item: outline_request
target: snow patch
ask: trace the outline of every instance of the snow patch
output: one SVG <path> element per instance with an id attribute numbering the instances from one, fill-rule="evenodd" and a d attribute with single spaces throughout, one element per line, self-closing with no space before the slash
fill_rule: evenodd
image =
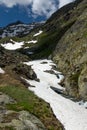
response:
<path id="1" fill-rule="evenodd" d="M 41 34 L 43 31 L 40 30 L 39 32 L 33 35 L 35 37 Z"/>
<path id="2" fill-rule="evenodd" d="M 22 48 L 23 45 L 25 44 L 27 44 L 23 42 L 25 41 L 19 42 L 13 41 L 11 38 L 9 43 L 7 43 L 1 44 L 1 46 L 8 50 L 14 50 Z M 31 40 L 33 41 L 28 41 L 27 43 L 37 43 L 37 40 Z M 25 47 L 25 49 L 28 48 L 30 47 Z"/>
<path id="3" fill-rule="evenodd" d="M 14 43 L 10 43 L 9 41 L 9 43 L 1 44 L 1 46 L 8 50 L 15 50 L 20 48 L 24 45 L 24 41 L 22 42 L 15 42 L 14 40 Z M 13 41 L 12 40 L 12 42 L 13 42 Z"/>
<path id="4" fill-rule="evenodd" d="M 28 46 L 23 49 L 28 49 L 29 47 Z"/>
<path id="5" fill-rule="evenodd" d="M 31 40 L 33 41 L 29 41 L 26 43 L 37 43 L 37 40 Z"/>
<path id="6" fill-rule="evenodd" d="M 64 91 L 65 89 L 63 88 L 59 85 L 58 84 L 61 80 L 63 78 L 60 74 L 58 79 L 55 74 L 53 74 L 47 73 L 46 70 L 53 70 L 52 67 L 54 65 L 56 65 L 50 60 L 39 60 L 35 61 L 27 62 L 24 64 L 30 65 L 37 75 L 37 79 L 38 77 L 40 80 L 40 82 L 35 81 L 33 80 L 29 80 L 25 79 L 28 83 L 36 87 L 29 87 L 29 90 L 33 91 L 37 96 L 43 99 L 50 104 L 51 107 L 53 111 L 56 116 L 56 117 L 64 126 L 66 130 L 87 130 L 87 110 L 82 106 L 74 102 L 69 99 L 66 98 L 59 94 L 58 94 L 51 89 L 50 86 L 57 88 Z"/>
<path id="7" fill-rule="evenodd" d="M 0 73 L 3 74 L 6 72 L 1 68 L 0 69 Z"/>

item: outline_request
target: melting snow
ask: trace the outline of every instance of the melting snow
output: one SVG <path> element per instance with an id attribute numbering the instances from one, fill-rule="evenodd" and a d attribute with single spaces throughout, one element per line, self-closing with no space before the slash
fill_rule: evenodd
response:
<path id="1" fill-rule="evenodd" d="M 22 48 L 23 45 L 25 44 L 24 41 L 20 42 L 16 42 L 11 39 L 9 40 L 12 42 L 1 44 L 1 46 L 8 50 L 14 50 Z M 32 36 L 34 36 L 35 37 L 41 34 L 43 31 L 40 30 L 39 32 Z M 32 41 L 28 41 L 27 43 L 37 43 L 37 40 L 30 40 Z M 5 33 L 3 33 L 3 37 L 5 37 Z M 30 55 L 32 52 L 29 52 Z M 26 50 L 26 47 L 25 48 Z"/>
<path id="2" fill-rule="evenodd" d="M 16 42 L 12 40 L 9 40 L 14 43 L 9 43 L 1 44 L 1 46 L 8 50 L 15 50 L 20 48 L 24 45 L 24 41 L 22 42 Z"/>
<path id="3" fill-rule="evenodd" d="M 43 31 L 40 30 L 39 32 L 33 35 L 35 37 L 41 34 Z"/>
<path id="4" fill-rule="evenodd" d="M 3 44 L 1 44 L 1 46 L 8 50 L 14 50 L 22 48 L 23 45 L 25 44 L 24 41 L 20 42 L 16 42 L 11 39 L 10 40 L 11 42 Z M 31 40 L 33 41 L 29 41 L 26 43 L 37 43 L 37 40 Z M 26 46 L 25 49 L 27 48 Z M 29 47 L 28 46 L 28 48 L 29 48 Z"/>
<path id="5" fill-rule="evenodd" d="M 3 74 L 5 73 L 3 69 L 0 68 L 0 73 Z"/>
<path id="6" fill-rule="evenodd" d="M 49 74 L 51 73 L 46 72 L 46 70 L 52 70 L 54 71 L 52 68 L 53 65 L 56 65 L 50 60 L 39 60 L 35 61 L 31 61 L 24 64 L 31 65 L 37 75 L 37 79 L 38 77 L 40 80 L 40 82 L 35 81 L 33 80 L 29 80 L 25 79 L 28 83 L 36 87 L 29 87 L 29 88 L 32 92 L 33 90 L 35 94 L 49 103 L 53 111 L 57 118 L 58 119 L 59 119 L 64 126 L 66 130 L 87 130 L 87 110 L 83 107 L 79 105 L 79 104 L 72 101 L 68 99 L 67 99 L 59 94 L 58 94 L 51 89 L 50 86 L 57 88 L 61 90 L 64 90 L 64 88 L 63 88 L 59 85 L 58 84 L 62 78 L 65 78 L 61 75 L 60 74 L 58 79 L 55 74 Z M 56 73 L 57 74 L 59 74 L 59 72 L 55 71 Z"/>
<path id="7" fill-rule="evenodd" d="M 28 49 L 29 47 L 28 46 L 23 49 Z"/>
<path id="8" fill-rule="evenodd" d="M 31 40 L 33 41 L 29 41 L 26 43 L 37 43 L 37 40 Z"/>

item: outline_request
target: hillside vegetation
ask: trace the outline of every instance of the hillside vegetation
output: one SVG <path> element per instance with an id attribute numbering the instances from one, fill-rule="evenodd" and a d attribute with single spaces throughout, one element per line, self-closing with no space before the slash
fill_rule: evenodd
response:
<path id="1" fill-rule="evenodd" d="M 51 16 L 46 22 L 46 23 L 36 27 L 30 30 L 29 31 L 26 35 L 24 35 L 25 31 L 20 37 L 19 35 L 13 36 L 15 35 L 9 36 L 9 35 L 3 38 L 1 36 L 0 43 L 0 69 L 4 70 L 5 73 L 3 74 L 0 73 L 0 95 L 6 94 L 14 100 L 13 104 L 8 103 L 3 106 L 3 102 L 0 106 L 0 112 L 5 109 L 6 111 L 8 110 L 15 111 L 17 115 L 18 113 L 19 112 L 24 110 L 31 113 L 40 119 L 44 125 L 44 126 L 43 130 L 45 128 L 49 130 L 64 130 L 63 125 L 58 121 L 54 115 L 52 110 L 51 110 L 50 106 L 41 99 L 34 95 L 35 94 L 27 89 L 29 87 L 34 87 L 36 86 L 32 86 L 24 81 L 23 78 L 40 82 L 36 74 L 32 68 L 32 65 L 28 66 L 23 64 L 23 62 L 27 62 L 38 59 L 42 59 L 46 58 L 51 59 L 55 62 L 57 66 L 57 70 L 62 72 L 62 73 L 65 77 L 61 84 L 66 89 L 63 93 L 64 96 L 69 98 L 71 97 L 76 101 L 78 100 L 76 99 L 87 101 L 87 0 L 76 0 L 76 1 L 65 6 L 60 9 Z M 23 46 L 17 49 L 13 50 L 8 50 L 1 45 L 9 43 L 14 45 L 17 41 L 18 42 L 17 44 L 21 42 L 23 42 Z M 5 125 L 4 127 L 2 124 L 2 128 L 0 125 L 0 129 L 1 128 L 8 130 L 13 129 Z M 33 36 L 41 30 L 43 31 L 40 35 L 36 36 Z M 8 115 L 6 118 L 4 115 L 3 118 L 5 117 L 6 121 L 9 117 Z M 37 42 L 35 43 L 28 43 L 31 41 Z M 10 120 L 14 120 L 13 119 L 11 114 Z M 53 73 L 53 71 L 52 72 L 48 72 L 49 74 Z M 55 66 L 52 67 L 55 69 Z M 45 62 L 42 64 L 46 64 Z M 19 121 L 18 117 L 17 120 Z"/>

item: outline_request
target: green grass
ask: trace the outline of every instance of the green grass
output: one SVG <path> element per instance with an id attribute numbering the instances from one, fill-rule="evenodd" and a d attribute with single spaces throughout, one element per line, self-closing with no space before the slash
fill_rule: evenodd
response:
<path id="1" fill-rule="evenodd" d="M 17 110 L 25 109 L 31 112 L 32 113 L 36 114 L 38 110 L 37 111 L 37 106 L 40 105 L 43 105 L 44 110 L 43 108 L 43 113 L 45 109 L 44 107 L 47 107 L 45 106 L 44 106 L 45 105 L 41 103 L 41 100 L 36 97 L 33 93 L 33 92 L 28 91 L 26 88 L 11 86 L 7 86 L 5 87 L 1 87 L 0 90 L 4 92 L 9 95 L 17 101 L 17 104 L 9 105 L 8 106 L 10 109 L 12 106 L 13 109 L 19 111 Z M 20 107 L 21 105 L 21 109 Z"/>
<path id="2" fill-rule="evenodd" d="M 20 38 L 16 37 L 6 37 L 1 39 L 0 38 L 0 43 L 5 43 L 10 41 L 10 39 L 14 39 L 12 40 L 16 41 L 20 42 L 22 40 Z"/>
<path id="3" fill-rule="evenodd" d="M 55 48 L 58 43 L 58 42 L 66 31 L 73 25 L 75 21 L 71 21 L 71 22 L 62 27 L 58 28 L 52 30 L 47 32 L 45 30 L 38 38 L 38 44 L 33 46 L 34 50 L 34 54 L 32 55 L 31 56 L 32 59 L 49 58 L 47 57 L 51 54 L 52 54 L 55 49 Z"/>
<path id="4" fill-rule="evenodd" d="M 0 127 L 0 130 L 16 130 L 16 129 L 10 126 L 10 127 L 7 126 L 3 128 Z"/>
<path id="5" fill-rule="evenodd" d="M 62 130 L 62 129 L 60 124 L 54 116 L 50 107 L 49 104 L 46 103 L 41 99 L 34 95 L 34 93 L 30 91 L 26 88 L 14 86 L 3 86 L 5 87 L 0 87 L 0 91 L 1 91 L 7 94 L 11 97 L 16 100 L 17 103 L 13 104 L 8 104 L 7 107 L 8 109 L 15 110 L 15 111 L 26 110 L 38 117 L 44 124 L 48 129 L 49 130 Z M 54 129 L 56 128 L 61 128 L 59 129 Z"/>

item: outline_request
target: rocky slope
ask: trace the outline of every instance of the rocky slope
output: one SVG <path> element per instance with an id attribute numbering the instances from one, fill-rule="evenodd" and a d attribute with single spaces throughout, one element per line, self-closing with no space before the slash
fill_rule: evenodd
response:
<path id="1" fill-rule="evenodd" d="M 61 38 L 60 38 L 58 42 L 55 50 L 53 54 L 53 59 L 56 63 L 59 69 L 64 73 L 65 77 L 64 85 L 65 85 L 67 93 L 70 95 L 77 97 L 80 97 L 86 100 L 87 100 L 87 74 L 86 76 L 87 70 L 87 5 L 87 1 L 85 0 L 84 0 L 78 4 L 78 5 L 68 12 L 68 17 L 67 22 L 65 22 L 66 25 L 68 21 L 69 22 L 74 20 L 74 22 L 71 27 L 70 26 Z M 63 19 L 65 17 L 64 15 Z M 70 16 L 69 14 L 70 11 Z"/>
<path id="2" fill-rule="evenodd" d="M 11 37 L 19 36 L 20 37 L 24 36 L 28 34 L 29 34 L 30 30 L 31 30 L 43 24 L 44 23 L 37 23 L 25 24 L 20 21 L 17 21 L 17 22 L 7 25 L 6 27 L 0 28 L 0 38 Z"/>
<path id="3" fill-rule="evenodd" d="M 30 79 L 30 81 L 32 81 L 34 80 L 39 83 L 40 82 L 38 78 L 37 80 L 37 76 L 33 69 L 32 70 L 31 66 L 24 65 L 23 62 L 28 61 L 30 61 L 30 58 L 16 51 L 8 51 L 1 47 L 0 54 L 0 129 L 3 130 L 11 130 L 9 129 L 16 130 L 33 130 L 31 129 L 38 130 L 51 130 L 52 128 L 56 130 L 63 130 L 63 126 L 61 124 L 56 118 L 53 113 L 49 105 L 42 100 L 36 96 L 32 92 L 28 90 L 28 87 L 35 87 L 35 86 L 28 84 L 25 80 L 24 82 L 23 78 Z"/>
<path id="4" fill-rule="evenodd" d="M 6 106 L 5 105 L 9 103 L 10 104 L 15 104 L 16 102 L 16 101 L 12 99 L 12 98 L 5 94 L 0 92 L 0 130 L 26 130 L 24 129 L 29 130 L 33 130 L 31 129 L 36 130 L 46 130 L 46 129 L 39 119 L 35 117 L 35 116 L 31 114 L 27 111 L 19 111 L 19 112 L 11 110 L 7 110 Z"/>
<path id="5" fill-rule="evenodd" d="M 23 79 L 25 78 L 31 81 L 35 80 L 35 81 L 39 83 L 40 82 L 36 74 L 32 68 L 31 69 L 31 64 L 30 66 L 23 64 L 23 63 L 31 60 L 29 56 L 25 55 L 20 53 L 19 49 L 16 48 L 15 50 L 10 50 L 6 48 L 2 47 L 2 44 L 0 47 L 0 92 L 3 92 L 0 97 L 1 103 L 0 110 L 1 114 L 0 129 L 7 130 L 14 129 L 18 130 L 33 129 L 37 130 L 42 129 L 46 129 L 50 130 L 52 129 L 59 130 L 63 130 L 63 127 L 61 123 L 57 120 L 52 111 L 49 105 L 42 100 L 36 96 L 32 92 L 28 90 L 28 87 L 36 87 L 34 86 L 29 84 Z M 10 104 L 10 102 L 4 103 L 7 100 L 5 99 L 10 99 L 10 97 L 17 102 L 15 103 Z M 9 44 L 10 41 L 8 41 L 10 38 L 4 43 Z M 16 44 L 12 42 L 12 45 Z M 21 43 L 19 41 L 17 45 Z M 41 123 L 42 121 L 43 123 L 43 124 Z M 5 40 L 7 39 L 2 39 Z M 38 119 L 39 117 L 39 121 Z M 15 124 L 16 122 L 16 126 Z"/>
<path id="6" fill-rule="evenodd" d="M 44 26 L 42 26 L 43 33 L 39 36 L 37 45 L 30 49 L 31 50 L 35 53 L 30 57 L 34 59 L 37 58 L 43 58 L 47 57 L 52 58 L 55 63 L 57 64 L 58 70 L 60 70 L 65 76 L 65 78 L 64 85 L 66 89 L 66 94 L 67 94 L 76 98 L 80 98 L 86 100 L 87 100 L 87 78 L 86 74 L 87 70 L 86 66 L 87 62 L 87 18 L 87 1 L 85 0 L 76 0 L 76 1 L 65 6 L 60 9 L 51 16 L 47 21 Z"/>
<path id="7" fill-rule="evenodd" d="M 48 104 L 43 105 L 45 104 L 44 103 L 41 99 L 37 99 L 33 94 L 27 91 L 28 90 L 23 87 L 27 87 L 27 83 L 23 81 L 21 77 L 25 78 L 39 82 L 39 78 L 38 80 L 36 74 L 33 70 L 31 66 L 24 65 L 23 62 L 29 61 L 33 59 L 37 59 L 46 58 L 53 59 L 57 66 L 58 71 L 60 71 L 64 74 L 65 78 L 61 85 L 62 85 L 66 88 L 65 95 L 68 96 L 85 100 L 87 100 L 87 0 L 76 0 L 76 1 L 65 6 L 60 9 L 51 16 L 43 26 L 39 26 L 31 31 L 29 30 L 33 28 L 32 24 L 28 26 L 29 25 L 24 25 L 23 23 L 11 24 L 5 28 L 4 29 L 0 29 L 1 31 L 0 48 L 0 67 L 5 70 L 5 74 L 0 74 L 0 91 L 2 91 L 6 93 L 15 99 L 16 99 L 17 103 L 16 105 L 9 105 L 5 106 L 6 111 L 8 112 L 8 108 L 12 108 L 13 111 L 15 109 L 25 113 L 25 115 L 30 114 L 22 110 L 27 110 L 35 115 L 39 117 L 39 118 L 45 125 L 48 130 L 51 130 L 52 128 L 56 130 L 63 130 L 63 127 L 60 122 L 56 119 L 51 110 Z M 13 50 L 8 50 L 5 48 L 1 46 L 3 42 L 3 44 L 8 44 L 10 41 L 13 46 L 16 42 L 17 41 L 19 45 L 21 41 L 23 42 L 24 40 L 24 44 L 21 48 Z M 18 118 L 14 120 L 17 120 L 20 122 L 19 118 L 20 112 L 17 112 L 16 111 L 14 115 Z M 43 30 L 43 31 L 40 35 L 36 36 L 34 34 L 41 30 Z M 4 117 L 1 118 L 4 119 L 11 118 L 12 117 L 10 117 L 4 113 Z M 4 106 L 2 106 L 0 111 L 4 110 Z M 2 92 L 0 96 L 4 95 Z M 32 54 L 28 53 L 32 51 Z M 18 93 L 22 93 L 24 95 L 22 95 Z M 35 44 L 31 43 L 35 42 Z M 22 119 L 21 123 L 23 123 Z M 12 37 L 12 39 L 9 38 Z M 12 41 L 14 40 L 15 42 Z M 33 107 L 36 106 L 38 107 Z"/>
<path id="8" fill-rule="evenodd" d="M 38 45 L 31 49 L 34 51 L 34 55 L 30 58 L 34 58 L 34 57 L 38 58 L 47 57 L 52 58 L 55 63 L 57 64 L 58 70 L 60 70 L 65 76 L 65 80 L 63 85 L 65 86 L 66 90 L 66 94 L 67 94 L 76 98 L 81 98 L 85 100 L 87 100 L 87 78 L 86 74 L 87 70 L 86 66 L 87 62 L 87 19 L 87 1 L 85 0 L 76 0 L 76 1 L 65 6 L 60 9 L 56 12 L 50 17 L 42 28 L 43 30 L 43 34 L 39 37 L 38 41 Z"/>

